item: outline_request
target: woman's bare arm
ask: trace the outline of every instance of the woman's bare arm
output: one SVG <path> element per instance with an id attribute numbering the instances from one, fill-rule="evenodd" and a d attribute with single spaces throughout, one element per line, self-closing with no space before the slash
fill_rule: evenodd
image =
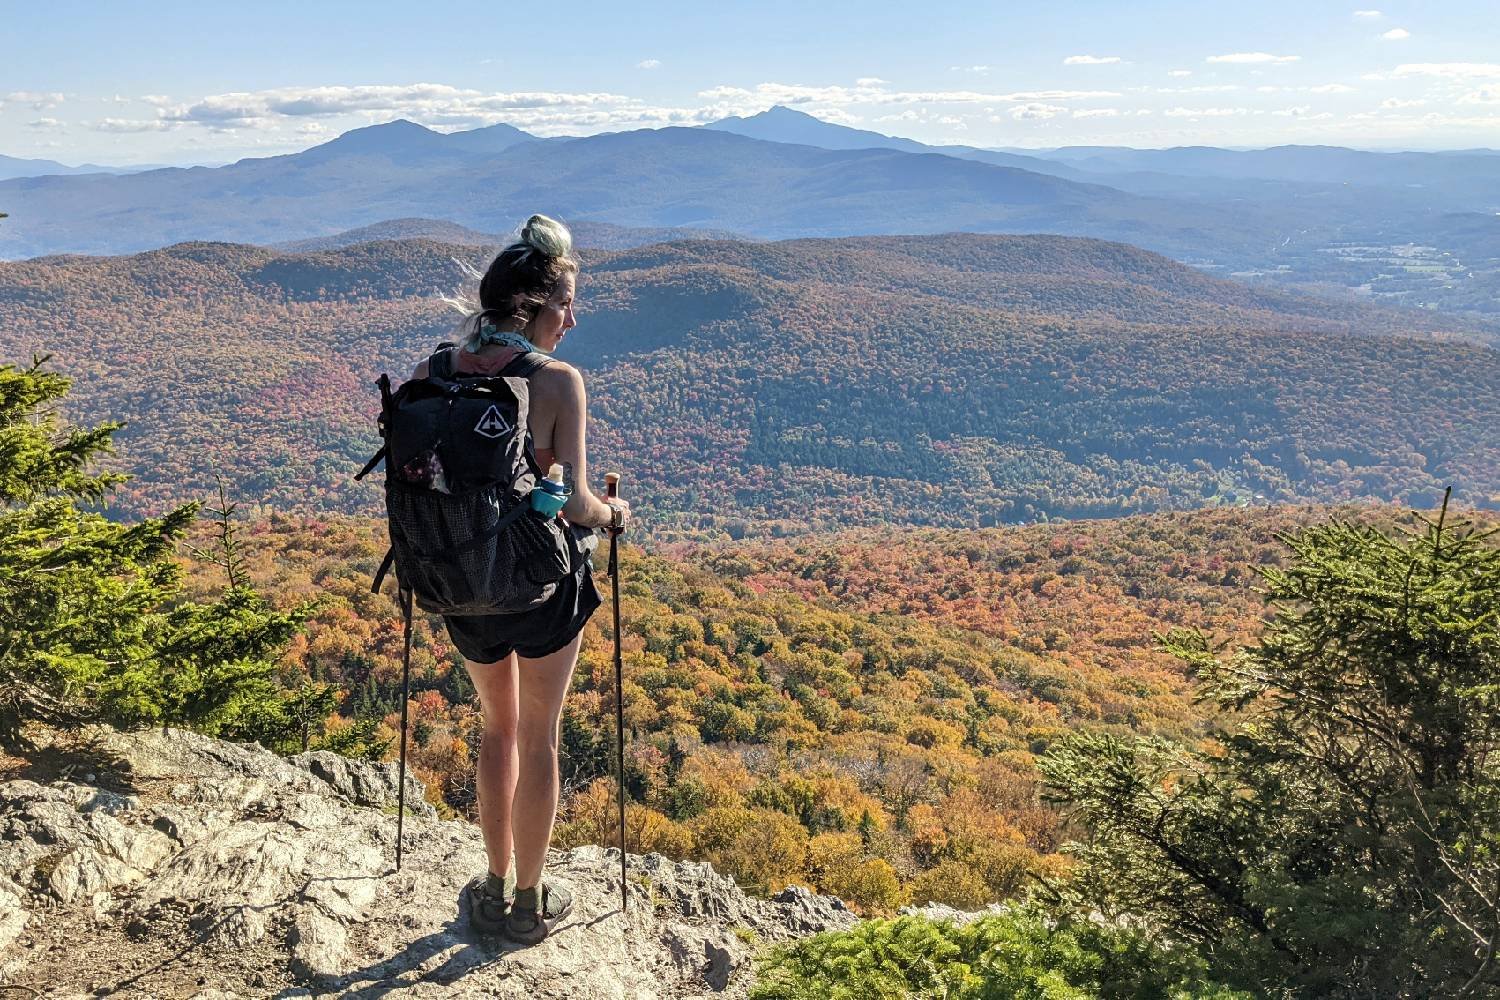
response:
<path id="1" fill-rule="evenodd" d="M 557 398 L 557 414 L 553 433 L 552 450 L 556 461 L 563 465 L 565 482 L 574 490 L 562 512 L 569 522 L 584 527 L 600 527 L 610 525 L 612 516 L 610 506 L 589 489 L 586 444 L 587 396 L 581 375 L 569 365 L 553 364 L 545 371 Z M 614 501 L 621 506 L 628 507 L 623 501 Z"/>

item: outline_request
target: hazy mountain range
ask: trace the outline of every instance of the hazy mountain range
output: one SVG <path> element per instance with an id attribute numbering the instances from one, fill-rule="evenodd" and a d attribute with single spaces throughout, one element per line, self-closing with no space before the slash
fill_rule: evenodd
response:
<path id="1" fill-rule="evenodd" d="M 53 160 L 21 158 L 0 155 L 0 181 L 15 178 L 55 175 L 72 175 L 98 173 L 113 174 L 124 174 L 152 168 L 153 167 L 118 167 L 84 164 L 77 166 L 69 166 Z"/>
<path id="2" fill-rule="evenodd" d="M 303 152 L 212 167 L 160 169 L 120 175 L 42 176 L 0 180 L 0 208 L 13 216 L 0 229 L 0 257 L 15 258 L 60 252 L 120 253 L 202 238 L 284 245 L 399 219 L 430 218 L 487 233 L 506 233 L 532 211 L 637 230 L 699 229 L 763 239 L 893 233 L 1037 232 L 1092 236 L 1128 242 L 1237 277 L 1353 290 L 1399 302 L 1500 316 L 1500 155 L 1485 150 L 1444 153 L 1371 153 L 1332 147 L 1280 147 L 1268 150 L 1067 148 L 1030 155 L 960 146 L 933 147 L 822 121 L 778 107 L 760 115 L 706 125 L 542 140 L 505 124 L 445 135 L 404 120 L 357 130 Z"/>
<path id="3" fill-rule="evenodd" d="M 389 220 L 330 235 L 272 245 L 273 249 L 301 252 L 313 252 L 339 249 L 367 242 L 413 239 L 421 239 L 461 246 L 496 249 L 516 239 L 515 233 L 486 233 L 443 220 L 418 218 Z M 583 221 L 572 223 L 570 227 L 576 246 L 599 249 L 621 249 L 665 241 L 695 239 L 718 240 L 744 238 L 732 232 L 689 228 L 642 228 Z"/>

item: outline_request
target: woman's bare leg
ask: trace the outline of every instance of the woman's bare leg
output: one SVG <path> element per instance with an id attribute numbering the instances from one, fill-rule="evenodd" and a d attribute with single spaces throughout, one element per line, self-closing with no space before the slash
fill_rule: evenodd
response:
<path id="1" fill-rule="evenodd" d="M 486 664 L 466 660 L 465 663 L 480 699 L 483 714 L 484 732 L 479 754 L 476 779 L 481 831 L 484 839 L 490 872 L 501 878 L 508 872 L 512 851 L 512 805 L 518 777 L 517 738 L 518 694 L 516 654 L 512 653 L 503 660 Z"/>
<path id="2" fill-rule="evenodd" d="M 581 645 L 581 635 L 561 650 L 540 659 L 519 658 L 519 711 L 516 732 L 516 744 L 520 771 L 513 802 L 512 820 L 516 862 L 516 887 L 529 889 L 539 884 L 556 814 L 559 794 L 558 756 L 561 712 Z"/>

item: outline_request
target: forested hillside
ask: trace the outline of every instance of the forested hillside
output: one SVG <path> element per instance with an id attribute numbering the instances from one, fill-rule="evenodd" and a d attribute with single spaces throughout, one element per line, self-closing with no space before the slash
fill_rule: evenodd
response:
<path id="1" fill-rule="evenodd" d="M 618 697 L 630 746 L 623 773 L 631 847 L 710 862 L 756 894 L 799 882 L 839 896 L 865 916 L 930 901 L 970 909 L 1001 899 L 1026 902 L 965 929 L 871 922 L 850 938 L 822 938 L 768 956 L 761 996 L 810 998 L 857 980 L 901 996 L 939 976 L 978 996 L 1015 976 L 1143 996 L 1245 998 L 1303 983 L 1316 995 L 1363 997 L 1388 980 L 1400 995 L 1462 995 L 1449 987 L 1495 980 L 1481 949 L 1496 936 L 1491 905 L 1497 804 L 1492 766 L 1499 514 L 1453 508 L 1445 495 L 1440 517 L 1375 505 L 1198 511 L 966 531 L 889 527 L 737 543 L 628 545 L 621 561 L 625 685 L 613 685 L 607 619 L 589 623 L 561 736 L 565 802 L 555 839 L 562 845 L 613 842 L 610 710 Z M 199 523 L 192 504 L 124 526 L 74 508 L 118 483 L 84 469 L 114 428 L 70 428 L 54 420 L 67 381 L 47 371 L 3 367 L 5 499 L 5 603 L 11 606 L 0 741 L 26 752 L 29 724 L 104 720 L 134 728 L 176 723 L 290 752 L 311 747 L 377 758 L 389 756 L 409 707 L 413 766 L 444 815 L 474 815 L 475 753 L 484 731 L 468 673 L 431 616 L 417 617 L 411 705 L 400 700 L 402 629 L 389 594 L 371 594 L 366 581 L 386 543 L 382 521 L 334 514 L 239 519 L 226 498 Z"/>
<path id="2" fill-rule="evenodd" d="M 639 849 L 709 859 L 753 888 L 805 881 L 878 912 L 912 898 L 972 906 L 1017 893 L 1031 873 L 1059 870 L 1055 851 L 1068 830 L 1038 797 L 1034 759 L 1077 727 L 1192 739 L 1210 715 L 1191 701 L 1182 665 L 1157 646 L 1152 634 L 1180 626 L 1203 628 L 1217 640 L 1243 642 L 1258 633 L 1262 613 L 1253 567 L 1282 565 L 1287 551 L 1275 533 L 1341 516 L 1386 527 L 1412 520 L 1400 510 L 1307 507 L 1181 513 L 970 532 L 884 530 L 788 541 L 624 552 L 623 605 L 631 837 Z M 384 549 L 383 525 L 364 519 L 273 516 L 243 530 L 245 566 L 255 585 L 288 606 L 322 594 L 327 602 L 283 658 L 284 684 L 331 680 L 350 693 L 329 723 L 335 731 L 362 717 L 382 717 L 386 735 L 394 735 L 399 705 L 401 626 L 390 595 L 370 595 L 366 581 Z M 439 804 L 465 814 L 473 810 L 473 763 L 482 725 L 459 657 L 435 618 L 416 622 L 413 761 Z M 612 675 L 606 617 L 590 622 L 564 728 L 564 840 L 597 844 L 611 837 L 608 783 Z M 213 567 L 192 562 L 189 596 L 212 596 L 225 582 Z"/>
<path id="3" fill-rule="evenodd" d="M 595 467 L 620 467 L 651 526 L 695 536 L 897 522 L 966 526 L 1273 501 L 1371 499 L 1430 504 L 1449 482 L 1479 507 L 1500 504 L 1500 353 L 1468 343 L 1441 317 L 1364 307 L 1332 315 L 1317 301 L 1225 283 L 1128 246 L 1062 238 L 946 235 L 757 244 L 691 241 L 585 256 L 579 319 L 561 354 L 584 369 L 591 391 Z M 449 332 L 456 315 L 437 298 L 458 289 L 457 248 L 414 240 L 300 255 L 226 244 L 190 244 L 124 258 L 63 257 L 0 265 L 0 354 L 18 359 L 42 349 L 79 382 L 71 404 L 81 419 L 126 419 L 118 464 L 139 476 L 116 495 L 120 514 L 144 513 L 210 489 L 214 470 L 225 472 L 237 497 L 287 510 L 378 511 L 379 484 L 350 479 L 374 448 L 375 378 L 384 370 L 399 377 Z"/>

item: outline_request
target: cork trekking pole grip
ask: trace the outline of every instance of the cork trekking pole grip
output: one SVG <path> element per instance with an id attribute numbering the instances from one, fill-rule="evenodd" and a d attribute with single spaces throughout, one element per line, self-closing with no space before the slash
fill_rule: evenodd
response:
<path id="1" fill-rule="evenodd" d="M 615 499 L 619 497 L 619 485 L 621 478 L 621 473 L 617 472 L 610 472 L 605 474 L 606 494 L 606 499 Z M 623 527 L 609 529 L 612 535 L 617 535 L 623 532 Z"/>

